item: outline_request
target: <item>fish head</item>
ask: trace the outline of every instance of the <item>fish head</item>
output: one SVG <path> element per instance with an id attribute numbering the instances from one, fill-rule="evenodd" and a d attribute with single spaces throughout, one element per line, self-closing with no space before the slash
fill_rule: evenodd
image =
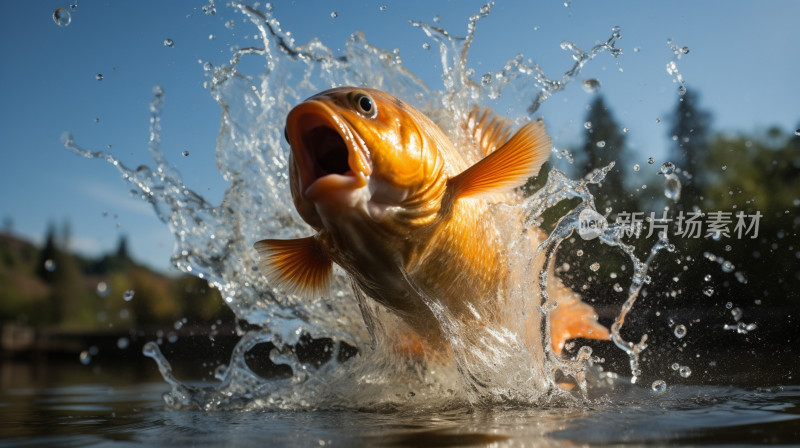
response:
<path id="1" fill-rule="evenodd" d="M 380 221 L 393 211 L 404 210 L 425 214 L 436 196 L 441 196 L 447 180 L 442 173 L 443 161 L 438 151 L 439 146 L 450 144 L 439 128 L 420 112 L 398 99 L 380 90 L 346 87 L 339 87 L 319 93 L 295 107 L 288 115 L 285 130 L 286 138 L 291 147 L 290 180 L 293 199 L 300 216 L 313 227 L 320 229 L 340 215 L 354 210 L 367 215 L 374 221 Z"/>

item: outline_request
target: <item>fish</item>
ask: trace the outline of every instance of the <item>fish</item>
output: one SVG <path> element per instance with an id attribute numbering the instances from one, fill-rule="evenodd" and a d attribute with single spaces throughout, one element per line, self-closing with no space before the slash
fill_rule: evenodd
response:
<path id="1" fill-rule="evenodd" d="M 518 188 L 537 174 L 553 149 L 542 120 L 530 121 L 514 133 L 509 121 L 487 108 L 475 107 L 463 126 L 472 148 L 457 147 L 440 128 L 422 112 L 386 92 L 369 88 L 340 87 L 321 92 L 295 106 L 286 117 L 285 137 L 291 149 L 289 160 L 289 183 L 295 209 L 315 233 L 298 239 L 264 239 L 253 244 L 259 256 L 259 268 L 271 285 L 301 296 L 319 296 L 329 289 L 335 264 L 345 270 L 357 292 L 383 306 L 405 323 L 411 332 L 397 339 L 398 351 L 417 357 L 440 352 L 447 344 L 446 335 L 431 305 L 431 297 L 439 307 L 469 326 L 503 325 L 503 309 L 481 314 L 474 311 L 503 306 L 486 302 L 502 296 L 509 275 L 501 228 L 490 216 L 492 203 L 519 203 L 523 198 Z M 609 339 L 609 331 L 597 321 L 595 310 L 559 280 L 551 266 L 548 272 L 547 293 L 558 305 L 549 312 L 549 332 L 553 352 L 560 354 L 567 340 L 575 338 Z M 526 334 L 528 344 L 543 344 L 540 327 L 542 311 L 530 309 Z M 536 246 L 547 236 L 538 228 L 530 242 Z M 544 266 L 544 254 L 533 265 Z"/>

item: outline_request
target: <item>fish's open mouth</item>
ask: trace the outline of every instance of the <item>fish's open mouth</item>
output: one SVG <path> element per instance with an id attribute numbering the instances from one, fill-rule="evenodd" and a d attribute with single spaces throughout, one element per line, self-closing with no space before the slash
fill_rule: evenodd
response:
<path id="1" fill-rule="evenodd" d="M 318 126 L 303 134 L 303 141 L 304 145 L 309 151 L 313 165 L 313 172 L 314 180 L 332 174 L 346 175 L 351 169 L 348 162 L 348 149 L 344 140 L 337 131 L 326 126 Z"/>

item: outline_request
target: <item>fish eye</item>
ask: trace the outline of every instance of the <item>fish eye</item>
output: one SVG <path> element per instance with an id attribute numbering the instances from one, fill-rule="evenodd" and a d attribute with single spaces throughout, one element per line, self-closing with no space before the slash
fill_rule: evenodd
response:
<path id="1" fill-rule="evenodd" d="M 374 118 L 377 114 L 377 109 L 374 101 L 371 96 L 363 92 L 357 92 L 352 95 L 351 99 L 352 103 L 357 112 L 370 118 Z"/>

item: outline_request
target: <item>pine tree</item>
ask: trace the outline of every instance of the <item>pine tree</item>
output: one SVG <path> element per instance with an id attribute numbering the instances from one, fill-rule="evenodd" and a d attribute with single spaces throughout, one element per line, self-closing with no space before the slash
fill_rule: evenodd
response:
<path id="1" fill-rule="evenodd" d="M 625 211 L 629 212 L 637 210 L 637 202 L 631 193 L 625 189 L 624 160 L 627 156 L 625 136 L 621 131 L 621 127 L 616 121 L 601 95 L 598 95 L 590 105 L 586 116 L 585 131 L 585 141 L 583 151 L 576 154 L 579 172 L 583 175 L 587 174 L 596 169 L 603 168 L 613 161 L 616 165 L 607 175 L 596 197 L 598 201 L 598 210 L 603 214 L 606 207 L 611 207 L 617 212 Z"/>
<path id="2" fill-rule="evenodd" d="M 119 238 L 116 254 L 116 258 L 117 257 L 121 259 L 126 260 L 130 258 L 127 247 L 127 238 L 125 235 L 121 235 Z"/>
<path id="3" fill-rule="evenodd" d="M 681 171 L 683 175 L 679 177 L 682 184 L 681 202 L 687 205 L 699 205 L 703 193 L 708 186 L 707 165 L 709 154 L 710 133 L 712 117 L 711 113 L 699 107 L 699 95 L 692 89 L 686 91 L 684 95 L 680 97 L 675 109 L 669 119 L 671 125 L 668 132 L 668 136 L 673 143 L 669 152 L 670 159 Z"/>
<path id="4" fill-rule="evenodd" d="M 43 280 L 48 283 L 53 283 L 56 278 L 55 270 L 56 270 L 59 253 L 56 242 L 56 232 L 54 223 L 50 223 L 48 226 L 45 238 L 45 244 L 40 254 L 37 270 L 37 275 Z"/>

